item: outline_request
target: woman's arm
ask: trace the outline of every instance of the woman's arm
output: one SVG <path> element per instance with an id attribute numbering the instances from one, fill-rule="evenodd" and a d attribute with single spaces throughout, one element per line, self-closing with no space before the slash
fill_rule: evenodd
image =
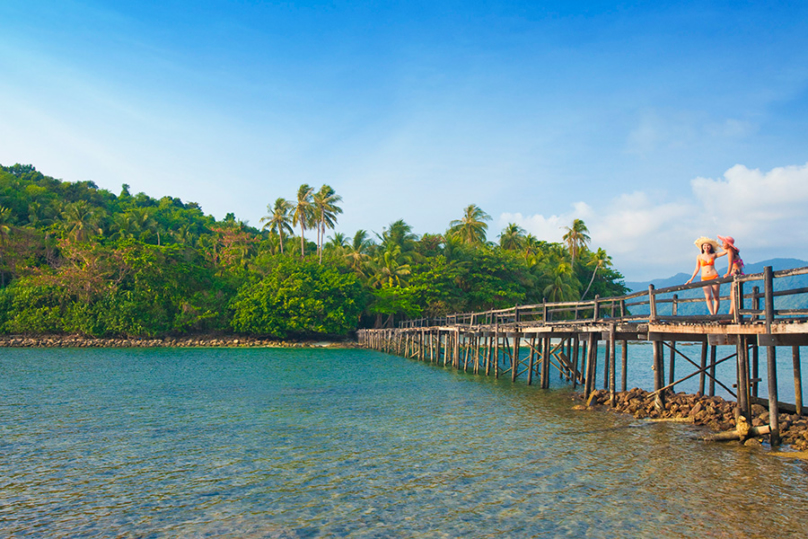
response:
<path id="1" fill-rule="evenodd" d="M 693 280 L 698 272 L 700 267 L 699 258 L 697 258 L 697 261 L 695 269 L 692 276 L 691 277 L 686 283 L 686 284 L 690 284 Z"/>
<path id="2" fill-rule="evenodd" d="M 729 252 L 728 259 L 728 266 L 727 271 L 724 277 L 728 277 L 731 274 L 735 259 L 735 255 L 734 251 L 730 250 Z"/>

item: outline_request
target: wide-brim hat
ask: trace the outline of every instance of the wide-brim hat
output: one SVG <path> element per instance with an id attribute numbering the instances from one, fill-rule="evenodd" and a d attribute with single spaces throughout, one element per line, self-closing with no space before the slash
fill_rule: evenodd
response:
<path id="1" fill-rule="evenodd" d="M 714 254 L 718 251 L 719 245 L 716 241 L 710 238 L 702 236 L 697 239 L 694 243 L 698 248 L 700 252 L 702 252 L 704 243 L 708 243 L 712 246 Z"/>
<path id="2" fill-rule="evenodd" d="M 730 245 L 735 248 L 734 243 L 734 238 L 729 236 L 726 236 L 726 237 L 718 235 L 717 237 L 719 241 Z"/>

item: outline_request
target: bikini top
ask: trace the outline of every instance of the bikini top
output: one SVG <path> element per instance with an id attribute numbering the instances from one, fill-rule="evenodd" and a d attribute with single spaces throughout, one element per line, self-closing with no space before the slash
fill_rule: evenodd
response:
<path id="1" fill-rule="evenodd" d="M 714 259 L 709 261 L 704 261 L 703 259 L 699 258 L 699 263 L 700 267 L 703 266 L 714 266 L 715 262 Z"/>

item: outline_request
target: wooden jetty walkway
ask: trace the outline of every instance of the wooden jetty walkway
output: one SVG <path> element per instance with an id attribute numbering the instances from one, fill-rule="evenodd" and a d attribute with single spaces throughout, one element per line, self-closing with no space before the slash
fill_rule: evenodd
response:
<path id="1" fill-rule="evenodd" d="M 808 274 L 808 267 L 774 272 L 767 266 L 762 273 L 738 276 L 660 289 L 649 286 L 648 290 L 617 297 L 598 298 L 588 301 L 523 305 L 505 309 L 404 321 L 396 328 L 359 330 L 358 335 L 360 346 L 491 376 L 526 377 L 527 385 L 538 381 L 540 388 L 549 388 L 551 368 L 575 387 L 581 385 L 585 399 L 595 390 L 599 343 L 605 342 L 604 383 L 614 406 L 617 389 L 617 346 L 620 342 L 621 392 L 628 388 L 628 345 L 633 342 L 651 342 L 653 347 L 654 393 L 658 406 L 664 406 L 665 393 L 684 381 L 699 376 L 699 394 L 713 396 L 717 384 L 737 401 L 737 413 L 749 419 L 752 404 L 761 404 L 769 409 L 769 426 L 758 429 L 760 434 L 770 433 L 772 444 L 779 441 L 778 411 L 804 414 L 799 346 L 808 345 L 808 309 L 776 309 L 775 304 L 790 296 L 808 293 L 808 288 L 788 287 L 790 277 Z M 728 284 L 732 294 L 720 299 L 734 302 L 734 315 L 678 315 L 681 304 L 703 302 L 703 297 L 680 298 L 678 293 L 718 283 Z M 792 356 L 795 403 L 778 402 L 777 350 L 788 347 Z M 736 372 L 735 381 L 721 381 L 716 374 L 716 365 L 733 360 Z M 758 398 L 759 386 L 764 379 L 760 370 L 760 348 L 764 349 L 768 399 Z M 701 343 L 699 357 L 689 357 L 677 343 Z M 717 358 L 718 346 L 735 345 L 735 352 L 723 358 Z M 675 375 L 681 364 L 694 370 L 677 379 Z"/>

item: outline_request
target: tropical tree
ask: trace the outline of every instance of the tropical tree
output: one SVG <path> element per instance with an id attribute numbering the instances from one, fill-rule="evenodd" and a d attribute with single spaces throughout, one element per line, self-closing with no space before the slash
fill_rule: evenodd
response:
<path id="1" fill-rule="evenodd" d="M 563 239 L 567 244 L 569 252 L 571 256 L 571 266 L 574 267 L 576 257 L 580 249 L 588 245 L 591 240 L 590 236 L 588 234 L 589 231 L 582 219 L 574 219 L 572 225 L 569 227 L 563 227 L 566 231 L 563 237 Z"/>
<path id="2" fill-rule="evenodd" d="M 505 250 L 514 251 L 521 249 L 525 243 L 525 230 L 521 227 L 514 223 L 509 223 L 499 236 L 500 240 L 500 247 Z"/>
<path id="3" fill-rule="evenodd" d="M 541 247 L 543 242 L 541 242 L 531 234 L 527 234 L 523 240 L 523 245 L 525 260 L 526 264 L 530 264 L 531 257 L 534 258 L 534 264 L 535 262 L 535 257 L 539 256 L 542 252 Z"/>
<path id="4" fill-rule="evenodd" d="M 292 235 L 292 220 L 290 216 L 292 209 L 292 204 L 285 199 L 280 197 L 275 200 L 274 207 L 267 206 L 268 215 L 261 218 L 259 222 L 264 223 L 262 230 L 268 229 L 272 232 L 278 234 L 279 240 L 280 253 L 283 254 L 283 236 L 285 231 Z"/>
<path id="5" fill-rule="evenodd" d="M 603 248 L 598 248 L 596 252 L 592 253 L 591 258 L 591 262 L 595 264 L 595 267 L 588 285 L 581 298 L 583 300 L 591 287 L 598 271 L 602 267 L 611 267 L 612 263 L 612 259 Z"/>
<path id="6" fill-rule="evenodd" d="M 491 220 L 491 217 L 476 205 L 472 204 L 464 208 L 464 216 L 459 220 L 454 220 L 450 222 L 450 233 L 459 236 L 463 242 L 469 245 L 481 244 L 485 242 L 486 238 L 486 233 L 488 226 L 485 221 Z"/>
<path id="7" fill-rule="evenodd" d="M 380 253 L 379 257 L 370 263 L 370 268 L 372 272 L 370 285 L 376 287 L 390 287 L 401 286 L 405 277 L 411 274 L 411 268 L 409 264 L 403 262 L 401 248 L 396 245 L 391 245 L 389 248 Z"/>
<path id="8" fill-rule="evenodd" d="M 312 224 L 312 217 L 313 213 L 312 208 L 312 199 L 313 189 L 307 184 L 303 184 L 298 188 L 297 201 L 293 211 L 292 218 L 293 223 L 299 225 L 301 230 L 301 258 L 305 258 L 305 240 L 304 236 L 306 228 Z"/>
<path id="9" fill-rule="evenodd" d="M 390 224 L 388 228 L 384 229 L 381 235 L 377 235 L 381 241 L 380 245 L 382 249 L 386 250 L 393 246 L 398 246 L 404 256 L 409 256 L 410 253 L 415 250 L 418 236 L 412 232 L 412 227 L 402 219 L 400 219 Z"/>
<path id="10" fill-rule="evenodd" d="M 312 196 L 312 204 L 317 227 L 318 237 L 317 241 L 319 260 L 322 264 L 322 249 L 326 228 L 333 229 L 337 222 L 336 215 L 342 213 L 342 209 L 336 205 L 343 198 L 335 193 L 334 189 L 327 185 L 323 185 L 319 191 Z"/>
<path id="11" fill-rule="evenodd" d="M 363 274 L 365 264 L 369 258 L 369 252 L 372 242 L 369 238 L 365 230 L 360 229 L 355 234 L 350 244 L 345 247 L 344 256 L 347 261 L 349 267 L 354 270 L 357 274 Z"/>
<path id="12" fill-rule="evenodd" d="M 91 236 L 102 232 L 98 226 L 99 218 L 95 209 L 86 200 L 80 200 L 66 206 L 62 214 L 67 232 L 73 234 L 75 240 L 80 242 L 85 241 Z"/>
<path id="13" fill-rule="evenodd" d="M 544 296 L 551 302 L 559 302 L 570 301 L 575 298 L 577 286 L 573 282 L 573 277 L 572 266 L 565 262 L 561 262 L 553 267 L 550 271 L 551 282 L 544 289 Z"/>

